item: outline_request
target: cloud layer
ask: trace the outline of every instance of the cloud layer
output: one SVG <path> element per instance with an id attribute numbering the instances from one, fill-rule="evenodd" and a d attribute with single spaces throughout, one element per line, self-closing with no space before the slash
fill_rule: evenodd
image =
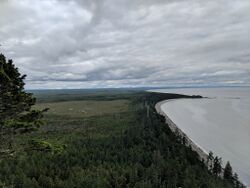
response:
<path id="1" fill-rule="evenodd" d="M 8 58 L 12 58 L 23 73 L 27 74 L 27 88 L 69 88 L 104 87 L 151 86 L 215 85 L 250 85 L 250 1 L 246 0 L 237 1 L 233 0 L 214 0 L 208 1 L 182 0 L 61 0 L 1 0 L 0 5 L 0 49 Z"/>

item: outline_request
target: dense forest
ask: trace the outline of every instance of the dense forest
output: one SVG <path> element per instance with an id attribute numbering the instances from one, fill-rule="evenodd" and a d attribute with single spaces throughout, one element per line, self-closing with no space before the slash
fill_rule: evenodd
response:
<path id="1" fill-rule="evenodd" d="M 68 124 L 68 129 L 60 130 L 60 125 L 52 132 L 46 132 L 46 128 L 40 133 L 35 133 L 31 135 L 22 135 L 17 137 L 20 143 L 29 137 L 39 137 L 42 139 L 57 140 L 55 142 L 67 145 L 63 152 L 55 153 L 32 150 L 22 151 L 19 155 L 3 159 L 0 162 L 1 166 L 0 170 L 2 187 L 66 187 L 159 187 L 242 187 L 233 181 L 223 180 L 211 171 L 208 170 L 205 164 L 198 159 L 198 155 L 189 148 L 183 145 L 181 139 L 172 133 L 169 128 L 165 125 L 163 117 L 157 115 L 154 109 L 154 102 L 150 100 L 150 96 L 146 101 L 141 93 L 137 97 L 133 94 L 133 104 L 130 105 L 128 111 L 123 113 L 87 118 L 83 128 L 81 124 L 83 121 L 74 122 L 80 127 L 74 130 Z M 53 126 L 53 120 L 49 116 L 47 120 L 51 120 L 46 126 Z M 89 130 L 92 126 L 95 127 L 95 131 Z M 174 97 L 173 95 L 163 97 L 165 98 Z M 149 116 L 146 115 L 149 108 Z M 114 126 L 122 126 L 118 128 Z"/>
<path id="2" fill-rule="evenodd" d="M 13 152 L 8 155 L 1 155 L 0 162 L 0 187 L 31 188 L 64 188 L 111 187 L 115 188 L 134 187 L 142 187 L 146 188 L 161 187 L 176 188 L 174 187 L 193 188 L 239 188 L 244 187 L 239 181 L 237 175 L 232 173 L 232 168 L 228 162 L 223 174 L 220 158 L 210 155 L 211 165 L 207 165 L 205 161 L 199 160 L 199 155 L 184 144 L 184 139 L 172 132 L 165 123 L 164 117 L 156 113 L 155 104 L 162 100 L 174 98 L 195 97 L 200 96 L 187 96 L 171 94 L 161 94 L 130 90 L 122 93 L 109 91 L 80 92 L 76 94 L 70 93 L 63 94 L 45 92 L 38 94 L 38 104 L 31 108 L 26 109 L 34 116 L 34 112 L 44 112 L 38 108 L 43 109 L 50 105 L 50 109 L 44 116 L 44 125 L 38 130 L 11 133 L 11 145 Z M 62 107 L 68 106 L 67 111 L 72 113 L 71 104 L 76 104 L 85 109 L 75 116 L 65 115 Z M 33 99 L 29 107 L 36 103 Z M 27 128 L 33 127 L 30 122 Z M 35 119 L 40 121 L 41 116 Z M 4 124 L 2 119 L 1 130 Z M 5 99 L 1 97 L 2 102 Z"/>

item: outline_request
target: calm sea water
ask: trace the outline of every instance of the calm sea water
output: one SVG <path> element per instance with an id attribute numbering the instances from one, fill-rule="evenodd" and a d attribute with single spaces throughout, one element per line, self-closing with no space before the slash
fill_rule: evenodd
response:
<path id="1" fill-rule="evenodd" d="M 161 107 L 164 112 L 196 143 L 207 152 L 211 151 L 215 154 L 223 158 L 224 165 L 229 160 L 234 170 L 238 173 L 241 180 L 250 188 L 250 110 L 250 88 L 197 88 L 193 89 L 189 88 L 190 89 L 164 89 L 154 90 L 155 92 L 172 93 L 194 95 L 198 94 L 210 98 L 202 99 L 179 99 L 164 103 Z"/>

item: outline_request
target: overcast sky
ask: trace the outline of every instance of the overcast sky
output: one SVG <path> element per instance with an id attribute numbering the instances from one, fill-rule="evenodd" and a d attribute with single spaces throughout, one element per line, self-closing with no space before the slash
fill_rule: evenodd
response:
<path id="1" fill-rule="evenodd" d="M 4 53 L 8 58 L 12 58 L 22 73 L 27 74 L 27 89 L 48 88 L 79 88 L 102 87 L 155 86 L 226 85 L 250 85 L 250 0 L 114 0 L 0 0 L 0 52 Z"/>

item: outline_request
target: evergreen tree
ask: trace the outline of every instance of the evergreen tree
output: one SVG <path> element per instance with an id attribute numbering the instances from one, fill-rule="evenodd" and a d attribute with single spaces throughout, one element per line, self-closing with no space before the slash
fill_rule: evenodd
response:
<path id="1" fill-rule="evenodd" d="M 208 157 L 207 155 L 207 159 L 206 164 L 209 170 L 212 170 L 213 166 L 213 161 L 214 159 L 213 152 L 210 151 Z"/>
<path id="2" fill-rule="evenodd" d="M 222 170 L 222 165 L 221 167 L 222 162 L 221 158 L 220 158 L 216 156 L 214 159 L 213 169 L 212 172 L 217 176 L 219 176 L 221 174 Z"/>
<path id="3" fill-rule="evenodd" d="M 240 183 L 241 184 L 238 178 L 238 174 L 236 173 L 234 173 L 233 178 L 235 188 L 239 188 L 241 187 Z"/>
<path id="4" fill-rule="evenodd" d="M 9 154 L 14 152 L 12 149 L 12 143 L 13 135 L 17 133 L 21 133 L 28 132 L 35 130 L 42 124 L 41 120 L 43 111 L 31 110 L 31 107 L 35 104 L 36 100 L 31 93 L 27 93 L 24 89 L 24 80 L 26 75 L 20 75 L 18 68 L 15 67 L 12 60 L 7 60 L 3 54 L 0 54 L 0 131 L 1 143 L 0 154 Z"/>
<path id="5" fill-rule="evenodd" d="M 232 168 L 230 164 L 230 162 L 227 162 L 225 167 L 223 176 L 225 180 L 227 180 L 231 182 L 233 182 L 233 172 Z"/>

